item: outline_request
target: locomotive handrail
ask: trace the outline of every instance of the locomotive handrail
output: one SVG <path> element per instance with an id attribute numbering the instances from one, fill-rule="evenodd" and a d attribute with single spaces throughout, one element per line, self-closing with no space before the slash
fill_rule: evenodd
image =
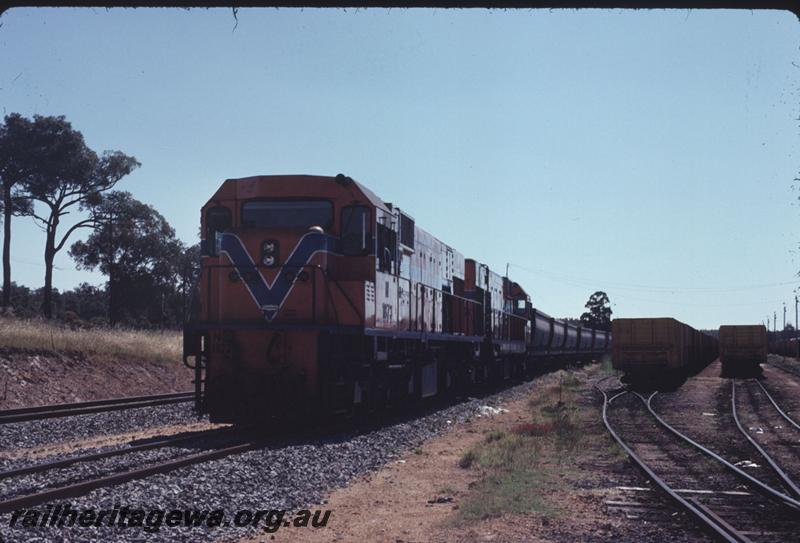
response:
<path id="1" fill-rule="evenodd" d="M 427 285 L 423 283 L 419 282 L 414 282 L 416 291 L 420 285 L 425 288 L 430 290 L 439 292 L 450 297 L 461 300 L 478 305 L 482 306 L 485 304 L 481 301 L 475 300 L 461 296 L 459 295 L 444 291 L 435 287 Z M 513 312 L 509 312 L 502 310 L 496 310 L 497 312 L 502 314 L 511 316 L 515 318 L 527 321 L 528 320 L 526 317 L 514 314 Z"/>
<path id="2" fill-rule="evenodd" d="M 443 297 L 447 296 L 457 300 L 461 300 L 482 307 L 486 304 L 482 301 L 475 300 L 451 293 L 435 287 L 427 285 L 421 282 L 414 282 L 414 290 L 415 298 L 421 301 L 422 312 L 421 319 L 421 327 L 423 332 L 427 332 L 424 319 L 425 297 L 419 297 L 420 287 L 441 293 Z M 511 324 L 513 321 L 502 322 L 503 317 L 509 317 L 527 323 L 530 318 L 500 309 L 492 309 L 491 311 L 497 316 L 500 321 L 499 325 L 503 330 L 501 339 L 511 341 L 520 341 L 511 338 Z M 436 303 L 434 298 L 434 309 Z M 522 339 L 523 342 L 527 340 Z"/>
<path id="3" fill-rule="evenodd" d="M 459 295 L 444 291 L 435 287 L 427 285 L 421 282 L 414 282 L 415 288 L 417 291 L 419 286 L 423 286 L 425 288 L 442 293 L 457 299 L 472 303 L 478 305 L 483 305 L 483 302 L 464 297 Z M 411 281 L 410 279 L 407 280 Z"/>
<path id="4" fill-rule="evenodd" d="M 478 306 L 483 306 L 484 303 L 451 293 L 446 292 L 441 289 L 419 282 L 414 282 L 414 289 L 415 299 L 419 299 L 419 291 L 421 286 L 424 289 L 428 289 L 432 291 L 441 293 L 443 296 L 446 295 L 459 300 L 474 304 Z M 422 315 L 416 315 L 421 317 L 421 332 L 426 333 L 428 332 L 425 327 L 424 313 L 425 303 L 424 295 L 421 299 L 422 305 Z M 435 299 L 434 301 L 434 311 L 435 309 Z"/>
<path id="5" fill-rule="evenodd" d="M 525 321 L 528 321 L 529 319 L 523 316 L 518 315 L 512 312 L 508 312 L 503 310 L 497 310 L 499 314 L 510 316 L 510 317 Z"/>

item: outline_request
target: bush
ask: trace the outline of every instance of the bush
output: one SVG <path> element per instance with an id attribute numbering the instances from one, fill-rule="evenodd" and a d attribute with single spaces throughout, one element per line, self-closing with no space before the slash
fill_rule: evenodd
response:
<path id="1" fill-rule="evenodd" d="M 458 464 L 460 468 L 465 469 L 469 469 L 473 464 L 477 458 L 476 454 L 473 450 L 469 450 L 460 459 Z"/>

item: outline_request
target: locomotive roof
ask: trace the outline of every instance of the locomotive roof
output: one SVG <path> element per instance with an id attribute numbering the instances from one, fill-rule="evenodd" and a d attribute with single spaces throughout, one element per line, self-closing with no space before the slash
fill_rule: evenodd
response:
<path id="1" fill-rule="evenodd" d="M 264 175 L 227 179 L 219 188 L 211 199 L 212 201 L 231 197 L 230 193 L 232 186 L 249 181 L 268 181 L 272 180 L 293 181 L 308 183 L 325 183 L 336 184 L 336 177 L 332 176 L 302 175 L 290 175 Z M 390 211 L 386 204 L 376 195 L 369 189 L 357 181 L 347 177 L 371 204 L 386 211 Z"/>

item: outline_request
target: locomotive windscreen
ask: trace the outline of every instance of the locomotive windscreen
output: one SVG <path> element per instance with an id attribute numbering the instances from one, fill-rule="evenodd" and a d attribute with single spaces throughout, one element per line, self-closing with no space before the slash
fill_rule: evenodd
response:
<path id="1" fill-rule="evenodd" d="M 319 226 L 327 230 L 333 225 L 333 204 L 326 200 L 255 200 L 246 202 L 242 205 L 242 225 L 251 227 L 280 229 L 281 228 L 304 229 L 314 226 Z"/>

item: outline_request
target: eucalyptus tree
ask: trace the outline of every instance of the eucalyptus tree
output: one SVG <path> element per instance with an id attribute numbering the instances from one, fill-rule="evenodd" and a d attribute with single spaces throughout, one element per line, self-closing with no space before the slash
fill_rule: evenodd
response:
<path id="1" fill-rule="evenodd" d="M 10 252 L 12 216 L 30 215 L 32 208 L 31 203 L 21 188 L 34 161 L 35 148 L 30 141 L 35 129 L 32 122 L 15 112 L 6 116 L 0 127 L 0 185 L 2 189 L 2 197 L 0 201 L 0 212 L 3 216 L 3 267 L 2 308 L 10 306 L 12 286 Z"/>
<path id="2" fill-rule="evenodd" d="M 611 316 L 613 311 L 610 306 L 610 301 L 607 294 L 602 291 L 596 291 L 590 297 L 585 305 L 588 310 L 581 315 L 580 320 L 581 324 L 593 328 L 603 330 L 611 330 Z"/>
<path id="3" fill-rule="evenodd" d="M 177 237 L 172 226 L 155 208 L 136 199 L 129 192 L 111 191 L 100 198 L 92 207 L 91 212 L 98 225 L 85 241 L 77 241 L 70 247 L 69 254 L 76 262 L 79 269 L 99 270 L 108 277 L 109 322 L 113 325 L 125 316 L 143 322 L 164 324 L 175 321 L 177 316 L 170 303 L 188 274 L 187 249 Z"/>
<path id="4" fill-rule="evenodd" d="M 87 146 L 81 133 L 73 128 L 63 116 L 35 116 L 32 124 L 33 128 L 27 146 L 32 162 L 26 170 L 26 176 L 22 183 L 25 195 L 39 205 L 34 208 L 32 215 L 45 233 L 45 247 L 44 251 L 45 275 L 42 308 L 43 314 L 49 319 L 52 315 L 52 283 L 54 258 L 75 231 L 82 228 L 97 228 L 97 219 L 91 211 L 94 204 L 100 200 L 102 193 L 113 188 L 117 182 L 140 165 L 136 159 L 119 151 L 105 151 L 101 156 Z M 89 210 L 89 215 L 72 222 L 63 233 L 59 233 L 59 227 L 67 214 Z"/>

